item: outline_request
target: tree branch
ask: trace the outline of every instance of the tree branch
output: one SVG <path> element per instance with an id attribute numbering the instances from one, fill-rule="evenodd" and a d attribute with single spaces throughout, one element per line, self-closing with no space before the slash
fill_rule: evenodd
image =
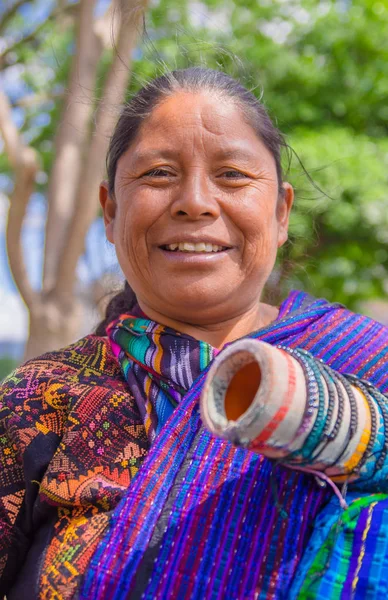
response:
<path id="1" fill-rule="evenodd" d="M 56 19 L 60 15 L 70 10 L 74 10 L 74 4 L 67 4 L 61 8 L 54 9 L 50 15 L 37 26 L 29 33 L 6 48 L 0 55 L 0 71 L 7 67 L 6 60 L 7 56 L 12 53 L 19 49 L 20 47 L 33 41 L 37 38 L 41 31 L 44 30 L 48 23 Z"/>
<path id="2" fill-rule="evenodd" d="M 59 268 L 57 281 L 54 292 L 59 295 L 71 294 L 74 287 L 77 263 L 84 249 L 84 239 L 91 223 L 96 216 L 98 207 L 98 190 L 100 181 L 104 173 L 104 162 L 109 141 L 117 116 L 117 111 L 111 109 L 122 103 L 128 83 L 131 68 L 132 54 L 135 47 L 142 18 L 147 5 L 147 0 L 132 0 L 125 3 L 121 0 L 120 5 L 120 17 L 121 21 L 116 50 L 105 82 L 102 97 L 96 114 L 96 131 L 93 137 L 87 155 L 87 162 L 84 168 L 78 191 L 74 214 L 69 230 L 64 253 Z"/>
<path id="3" fill-rule="evenodd" d="M 12 167 L 16 170 L 20 149 L 20 138 L 17 129 L 12 120 L 10 103 L 4 93 L 0 91 L 0 130 L 2 134 L 4 142 L 6 154 L 7 154 Z"/>
<path id="4" fill-rule="evenodd" d="M 102 45 L 91 27 L 96 0 L 81 0 L 79 7 L 78 27 L 75 52 L 71 71 L 65 104 L 55 140 L 54 151 L 55 160 L 50 175 L 48 190 L 48 209 L 43 276 L 43 288 L 45 292 L 50 291 L 54 285 L 60 258 L 62 254 L 66 235 L 73 211 L 82 167 L 82 160 L 89 135 L 90 119 L 93 107 L 95 83 L 97 67 L 102 50 Z"/>
<path id="5" fill-rule="evenodd" d="M 21 7 L 29 1 L 30 0 L 17 0 L 16 2 L 7 9 L 4 12 L 1 17 L 0 22 L 0 33 L 2 33 L 10 20 L 11 20 L 18 10 Z"/>
<path id="6" fill-rule="evenodd" d="M 65 92 L 61 91 L 58 91 L 50 93 L 45 93 L 29 94 L 23 97 L 17 99 L 10 103 L 12 107 L 18 107 L 27 108 L 46 103 L 46 102 L 54 100 L 58 98 L 63 98 Z"/>
<path id="7" fill-rule="evenodd" d="M 32 308 L 38 301 L 38 296 L 31 286 L 25 265 L 21 240 L 22 227 L 28 202 L 35 185 L 35 178 L 38 167 L 37 153 L 31 148 L 24 145 L 12 120 L 10 105 L 6 96 L 0 92 L 0 127 L 4 140 L 5 148 L 11 164 L 14 169 L 14 189 L 10 199 L 6 236 L 7 250 L 11 272 L 21 295 L 28 308 Z"/>

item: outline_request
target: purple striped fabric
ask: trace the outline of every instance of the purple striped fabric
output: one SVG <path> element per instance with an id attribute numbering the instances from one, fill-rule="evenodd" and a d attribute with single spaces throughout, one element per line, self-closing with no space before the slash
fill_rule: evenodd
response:
<path id="1" fill-rule="evenodd" d="M 106 599 L 141 598 L 153 600 L 171 598 L 209 599 L 234 598 L 278 599 L 284 597 L 303 561 L 304 551 L 314 530 L 315 519 L 331 497 L 331 491 L 318 486 L 313 477 L 277 466 L 261 456 L 233 447 L 226 441 L 213 438 L 201 425 L 198 408 L 198 399 L 206 374 L 206 368 L 190 388 L 162 429 L 125 497 L 112 514 L 109 526 L 89 566 L 80 595 L 82 599 L 102 598 Z M 383 392 L 388 390 L 388 330 L 381 325 L 323 300 L 314 301 L 304 293 L 294 291 L 282 305 L 278 319 L 268 327 L 249 336 L 271 343 L 304 348 L 337 370 L 366 378 Z"/>

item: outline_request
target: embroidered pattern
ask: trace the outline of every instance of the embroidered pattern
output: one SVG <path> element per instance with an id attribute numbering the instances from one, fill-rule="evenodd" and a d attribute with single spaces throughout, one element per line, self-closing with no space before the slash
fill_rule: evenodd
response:
<path id="1" fill-rule="evenodd" d="M 33 528 L 34 514 L 45 515 L 51 520 L 51 542 L 48 547 L 43 562 L 40 597 L 48 599 L 68 597 L 74 590 L 99 538 L 99 532 L 108 518 L 109 511 L 115 507 L 135 475 L 150 447 L 139 412 L 106 339 L 89 336 L 64 350 L 48 354 L 22 366 L 3 384 L 0 408 L 0 488 L 4 495 L 0 499 L 0 575 L 3 570 L 6 580 L 21 567 L 19 563 L 12 554 L 7 561 L 7 549 L 13 546 L 19 529 Z M 25 510 L 18 513 L 25 496 Z M 25 475 L 27 479 L 27 494 L 25 490 Z"/>

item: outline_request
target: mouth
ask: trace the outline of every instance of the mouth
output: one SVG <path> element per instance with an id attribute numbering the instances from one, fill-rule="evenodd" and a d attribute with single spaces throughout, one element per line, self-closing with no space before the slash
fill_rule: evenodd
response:
<path id="1" fill-rule="evenodd" d="M 173 253 L 182 253 L 194 255 L 213 254 L 217 254 L 225 252 L 231 249 L 231 246 L 226 246 L 210 243 L 203 242 L 197 243 L 180 242 L 160 246 L 160 248 L 166 252 Z"/>

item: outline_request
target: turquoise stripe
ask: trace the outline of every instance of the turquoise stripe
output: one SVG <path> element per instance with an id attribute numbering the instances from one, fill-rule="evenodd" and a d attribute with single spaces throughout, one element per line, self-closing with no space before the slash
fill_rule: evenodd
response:
<path id="1" fill-rule="evenodd" d="M 375 364 L 379 362 L 384 355 L 388 353 L 388 347 L 384 347 L 378 354 L 374 356 L 373 360 L 369 361 L 357 374 L 358 377 L 361 378 L 365 375 L 365 373 L 371 369 Z"/>
<path id="2" fill-rule="evenodd" d="M 208 366 L 210 361 L 211 361 L 212 356 L 211 355 L 211 348 L 209 344 L 203 341 L 199 341 L 199 354 L 200 370 L 202 371 Z"/>

